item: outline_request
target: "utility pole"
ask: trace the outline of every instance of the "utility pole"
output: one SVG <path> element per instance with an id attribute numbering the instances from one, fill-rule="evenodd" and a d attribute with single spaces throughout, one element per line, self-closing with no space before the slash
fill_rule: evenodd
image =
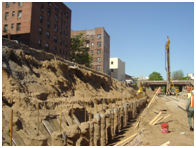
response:
<path id="1" fill-rule="evenodd" d="M 169 58 L 170 54 L 170 48 L 169 47 L 170 43 L 169 36 L 167 36 L 167 42 L 165 46 L 165 48 L 167 52 L 167 84 L 166 93 L 170 92 L 170 56 Z"/>

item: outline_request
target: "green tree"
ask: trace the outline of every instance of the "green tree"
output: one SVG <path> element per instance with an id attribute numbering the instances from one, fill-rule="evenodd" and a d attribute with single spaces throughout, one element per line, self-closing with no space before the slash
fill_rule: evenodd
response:
<path id="1" fill-rule="evenodd" d="M 174 71 L 172 74 L 172 79 L 174 80 L 178 80 L 183 79 L 184 75 L 183 71 L 181 70 L 177 70 L 179 71 Z"/>
<path id="2" fill-rule="evenodd" d="M 71 39 L 70 54 L 70 60 L 75 62 L 79 64 L 84 64 L 85 66 L 90 67 L 91 61 L 91 57 L 88 53 L 89 48 L 88 47 L 84 47 L 83 43 L 85 42 L 86 38 L 83 37 L 83 33 L 81 33 L 77 34 L 74 38 L 73 35 Z"/>
<path id="3" fill-rule="evenodd" d="M 160 73 L 156 72 L 154 72 L 149 75 L 149 80 L 163 80 L 163 79 Z"/>

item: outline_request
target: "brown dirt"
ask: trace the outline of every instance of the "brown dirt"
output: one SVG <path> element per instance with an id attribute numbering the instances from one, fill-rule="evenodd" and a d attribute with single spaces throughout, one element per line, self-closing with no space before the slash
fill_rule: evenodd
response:
<path id="1" fill-rule="evenodd" d="M 142 98 L 143 94 L 138 96 L 133 88 L 127 87 L 125 83 L 123 83 L 103 74 L 81 68 L 79 69 L 73 69 L 69 67 L 67 62 L 57 58 L 52 54 L 30 48 L 24 45 L 23 49 L 28 50 L 28 54 L 20 49 L 20 45 L 5 39 L 3 39 L 2 54 L 2 133 L 9 133 L 9 128 L 10 118 L 7 113 L 10 113 L 10 110 L 13 109 L 14 115 L 14 130 L 17 131 L 37 122 L 37 110 L 36 106 L 39 106 L 39 115 L 40 121 L 49 117 L 51 118 L 59 116 L 60 105 L 64 114 L 69 114 L 73 103 L 74 110 L 80 110 L 80 108 L 84 108 L 84 102 L 89 103 L 94 103 L 94 98 L 127 98 L 130 100 L 136 100 Z M 104 106 L 99 104 L 98 111 L 101 110 L 99 106 Z M 122 101 L 118 101 L 119 104 Z"/>
<path id="2" fill-rule="evenodd" d="M 168 145 L 171 146 L 194 146 L 194 132 L 189 130 L 188 120 L 187 117 L 187 113 L 176 105 L 179 104 L 184 107 L 185 107 L 187 101 L 188 100 L 183 98 L 184 94 L 177 97 L 177 98 L 173 96 L 161 96 L 157 98 L 156 99 L 150 106 L 149 109 L 145 108 L 142 112 L 138 113 L 136 118 L 131 121 L 126 128 L 122 129 L 121 134 L 116 137 L 109 145 L 114 145 L 138 132 L 144 128 L 145 128 L 140 135 L 143 147 L 144 146 L 159 146 L 168 141 L 172 142 Z M 154 112 L 159 113 L 161 109 L 165 109 L 167 110 L 163 112 L 161 116 L 165 117 L 166 115 L 170 114 L 172 115 L 167 118 L 163 120 L 162 120 L 155 125 L 149 125 L 149 122 L 158 114 Z M 161 123 L 168 123 L 169 127 L 169 133 L 165 134 L 164 135 L 161 131 Z M 139 127 L 135 129 L 136 124 L 140 121 L 139 126 Z M 131 145 L 131 141 L 126 144 L 126 146 Z M 173 99 L 177 99 L 179 101 L 177 101 Z"/>

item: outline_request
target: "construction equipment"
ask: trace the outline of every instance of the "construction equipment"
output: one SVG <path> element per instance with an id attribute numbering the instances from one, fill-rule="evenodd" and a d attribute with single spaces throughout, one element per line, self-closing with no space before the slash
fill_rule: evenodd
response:
<path id="1" fill-rule="evenodd" d="M 173 95 L 179 95 L 178 92 L 179 94 L 179 89 L 174 87 L 174 85 L 172 79 L 173 78 L 170 78 L 171 82 L 170 84 L 171 92 L 170 94 Z"/>
<path id="2" fill-rule="evenodd" d="M 142 82 L 140 82 L 139 91 L 138 89 L 138 94 L 141 93 L 142 93 L 146 90 L 143 90 Z"/>
<path id="3" fill-rule="evenodd" d="M 166 52 L 166 61 L 164 62 L 167 62 L 167 68 L 166 66 L 167 76 L 167 81 L 166 94 L 170 94 L 171 90 L 170 89 L 170 73 L 171 75 L 170 70 L 170 56 L 169 58 L 170 54 L 169 55 L 170 51 L 170 48 L 169 47 L 170 43 L 169 36 L 167 36 L 167 42 L 165 46 Z"/>

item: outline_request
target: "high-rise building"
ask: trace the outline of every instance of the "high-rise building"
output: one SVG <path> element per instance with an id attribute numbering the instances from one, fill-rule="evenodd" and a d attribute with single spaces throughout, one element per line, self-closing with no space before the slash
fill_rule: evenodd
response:
<path id="1" fill-rule="evenodd" d="M 2 36 L 7 37 L 12 40 L 17 40 L 29 46 L 37 49 L 41 49 L 52 53 L 62 57 L 69 60 L 70 46 L 71 20 L 71 11 L 66 5 L 61 2 L 2 2 Z"/>
<path id="2" fill-rule="evenodd" d="M 84 46 L 88 47 L 89 49 L 89 55 L 93 56 L 92 57 L 91 62 L 92 68 L 98 71 L 105 72 L 103 73 L 109 74 L 109 66 L 110 48 L 110 37 L 106 31 L 105 31 L 104 27 L 98 27 L 100 28 L 96 28 L 93 30 L 81 30 L 77 31 L 71 30 L 71 36 L 73 37 L 78 34 L 81 33 L 83 33 L 83 35 L 86 39 Z"/>

